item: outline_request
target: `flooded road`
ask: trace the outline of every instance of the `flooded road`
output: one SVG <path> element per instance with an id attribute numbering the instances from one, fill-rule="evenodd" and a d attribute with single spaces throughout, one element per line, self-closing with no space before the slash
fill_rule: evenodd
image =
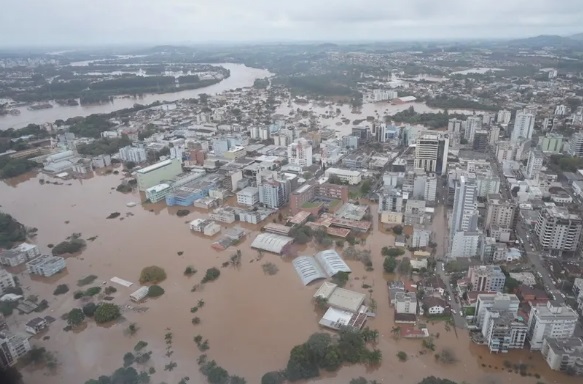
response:
<path id="1" fill-rule="evenodd" d="M 242 64 L 227 63 L 215 64 L 230 70 L 230 77 L 216 84 L 202 88 L 177 92 L 160 94 L 145 94 L 138 97 L 114 97 L 113 101 L 109 103 L 73 106 L 61 105 L 52 102 L 53 108 L 37 110 L 29 110 L 25 107 L 18 108 L 20 115 L 10 115 L 0 116 L 0 130 L 11 128 L 21 128 L 31 123 L 40 124 L 61 119 L 65 120 L 72 117 L 109 113 L 118 110 L 132 107 L 136 104 L 148 105 L 157 101 L 168 102 L 184 99 L 194 98 L 203 93 L 213 95 L 228 90 L 252 86 L 256 79 L 268 77 L 272 75 L 268 70 L 248 67 Z"/>
<path id="2" fill-rule="evenodd" d="M 0 209 L 11 214 L 25 225 L 39 228 L 35 241 L 43 252 L 49 252 L 48 243 L 56 244 L 77 231 L 84 239 L 97 236 L 79 256 L 67 258 L 67 271 L 51 282 L 31 280 L 26 273 L 18 276 L 28 294 L 36 294 L 49 301 L 50 307 L 43 314 L 57 318 L 48 331 L 49 340 L 32 338 L 31 343 L 56 352 L 60 365 L 56 374 L 48 376 L 46 371 L 24 371 L 26 382 L 47 384 L 80 383 L 103 374 L 109 375 L 123 364 L 123 357 L 140 339 L 149 342 L 147 349 L 153 351 L 152 359 L 144 366 L 137 365 L 138 372 L 155 366 L 152 382 L 175 383 L 187 375 L 193 384 L 205 382 L 196 365 L 196 360 L 201 353 L 192 339 L 199 334 L 209 342 L 208 356 L 231 373 L 245 377 L 248 383 L 258 383 L 265 372 L 285 368 L 290 349 L 306 340 L 310 334 L 319 331 L 318 314 L 310 300 L 320 283 L 303 287 L 289 260 L 267 253 L 258 261 L 259 253 L 248 247 L 259 230 L 259 226 L 245 225 L 248 235 L 237 247 L 219 253 L 210 248 L 211 239 L 190 233 L 186 222 L 206 215 L 197 210 L 185 217 L 176 216 L 177 208 L 143 205 L 127 208 L 125 203 L 141 201 L 137 194 L 122 194 L 114 190 L 122 176 L 112 174 L 84 180 L 64 181 L 64 185 L 40 184 L 38 180 L 47 176 L 30 176 L 0 184 Z M 420 340 L 394 339 L 390 332 L 394 324 L 385 286 L 387 277 L 382 268 L 381 247 L 394 244 L 393 235 L 379 230 L 375 220 L 374 231 L 360 247 L 372 250 L 374 271 L 366 273 L 361 262 L 347 261 L 354 272 L 346 288 L 366 293 L 362 283 L 372 286 L 372 296 L 378 303 L 377 317 L 367 324 L 381 333 L 378 346 L 383 355 L 383 365 L 374 369 L 358 366 L 348 366 L 331 375 L 325 374 L 317 383 L 347 383 L 351 378 L 362 376 L 381 381 L 412 384 L 432 375 L 473 383 L 536 383 L 535 378 L 507 372 L 502 366 L 505 359 L 532 365 L 528 373 L 541 375 L 545 383 L 577 383 L 576 379 L 549 371 L 540 354 L 527 351 L 513 352 L 505 356 L 489 354 L 484 347 L 473 345 L 464 331 L 446 331 L 442 323 L 428 324 L 430 332 L 435 335 L 436 353 L 446 346 L 453 351 L 458 361 L 450 366 L 435 362 L 434 352 L 424 353 Z M 106 328 L 89 321 L 86 329 L 78 333 L 64 332 L 65 322 L 60 316 L 74 307 L 82 307 L 83 301 L 73 299 L 77 281 L 90 274 L 98 275 L 95 286 L 115 276 L 134 282 L 129 289 L 115 284 L 114 302 L 124 306 L 124 321 Z M 168 278 L 160 284 L 167 291 L 161 298 L 148 300 L 139 306 L 148 309 L 144 312 L 127 309 L 129 294 L 137 290 L 140 270 L 150 264 L 165 268 Z M 221 272 L 219 279 L 192 293 L 191 288 L 200 281 L 206 268 L 217 267 Z M 241 268 L 220 267 L 238 248 L 242 251 Z M 9 320 L 12 329 L 22 329 L 32 315 L 10 315 Z M 272 261 L 280 271 L 274 276 L 264 275 L 261 264 Z M 57 284 L 69 284 L 70 292 L 59 297 L 52 294 Z M 167 357 L 164 335 L 173 332 L 172 355 Z M 136 335 L 130 337 L 124 332 L 130 323 L 136 323 L 139 329 Z M 187 277 L 182 273 L 189 264 L 199 270 L 193 277 Z M 312 254 L 318 250 L 312 244 L 301 250 L 301 254 Z M 401 350 L 410 356 L 406 362 L 399 362 L 396 355 Z M 202 299 L 206 304 L 194 314 L 189 311 Z M 173 371 L 165 371 L 164 366 L 172 361 L 178 365 Z M 105 219 L 111 212 L 121 212 L 120 218 L 111 220 Z M 200 325 L 192 325 L 193 316 L 201 317 Z"/>

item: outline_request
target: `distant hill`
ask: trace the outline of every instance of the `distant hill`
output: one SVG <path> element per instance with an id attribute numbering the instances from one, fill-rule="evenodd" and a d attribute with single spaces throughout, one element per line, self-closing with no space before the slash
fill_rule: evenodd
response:
<path id="1" fill-rule="evenodd" d="M 569 36 L 569 38 L 574 40 L 583 41 L 583 33 L 579 33 L 577 34 L 576 34 Z"/>
<path id="2" fill-rule="evenodd" d="M 569 48 L 583 48 L 583 34 L 573 36 L 580 36 L 581 40 L 570 37 L 566 37 L 555 35 L 541 35 L 533 37 L 512 40 L 508 42 L 509 45 L 514 47 L 531 48 L 556 47 Z"/>
<path id="3" fill-rule="evenodd" d="M 172 45 L 160 45 L 149 48 L 141 49 L 133 54 L 141 54 L 145 55 L 169 53 L 188 53 L 192 52 L 192 48 L 184 46 Z"/>

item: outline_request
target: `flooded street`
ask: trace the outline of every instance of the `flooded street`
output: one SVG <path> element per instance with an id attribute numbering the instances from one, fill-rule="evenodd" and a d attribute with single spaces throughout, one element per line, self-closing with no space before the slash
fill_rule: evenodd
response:
<path id="1" fill-rule="evenodd" d="M 64 181 L 64 185 L 40 184 L 38 180 L 47 176 L 27 176 L 21 181 L 0 182 L 0 210 L 9 213 L 26 226 L 39 228 L 35 241 L 43 252 L 49 252 L 48 244 L 56 244 L 77 231 L 86 239 L 97 236 L 79 256 L 67 258 L 67 271 L 49 282 L 31 280 L 26 273 L 18 275 L 27 294 L 38 294 L 40 299 L 48 299 L 50 307 L 43 314 L 57 318 L 48 331 L 49 340 L 32 338 L 31 344 L 56 352 L 60 365 L 55 375 L 24 369 L 26 382 L 47 384 L 80 383 L 103 374 L 108 375 L 123 364 L 123 357 L 140 340 L 147 341 L 154 354 L 143 370 L 155 366 L 152 382 L 175 383 L 187 375 L 193 384 L 205 382 L 196 365 L 196 359 L 201 354 L 192 338 L 199 334 L 209 342 L 208 356 L 231 373 L 245 377 L 248 383 L 258 383 L 265 372 L 285 368 L 290 349 L 319 330 L 319 314 L 310 300 L 320 283 L 303 287 L 289 259 L 266 253 L 258 261 L 259 253 L 248 247 L 261 226 L 241 226 L 249 232 L 243 242 L 220 253 L 209 246 L 217 237 L 211 239 L 191 233 L 186 223 L 205 214 L 197 210 L 185 217 L 176 216 L 177 207 L 167 208 L 162 205 L 127 208 L 125 203 L 141 201 L 137 193 L 124 195 L 114 190 L 123 176 L 110 174 L 85 180 Z M 394 244 L 394 237 L 385 231 L 380 232 L 375 218 L 374 230 L 360 246 L 372 251 L 374 271 L 366 273 L 361 262 L 347 261 L 353 272 L 347 288 L 366 293 L 362 286 L 364 282 L 372 287 L 372 297 L 378 302 L 377 317 L 366 324 L 380 332 L 378 347 L 383 353 L 383 364 L 374 370 L 363 366 L 346 366 L 333 375 L 325 374 L 318 383 L 347 383 L 351 378 L 363 376 L 383 382 L 416 383 L 425 377 L 432 375 L 470 383 L 536 383 L 537 379 L 507 372 L 503 360 L 530 365 L 529 373 L 541 375 L 544 383 L 576 383 L 580 381 L 549 370 L 538 352 L 515 351 L 505 356 L 488 354 L 486 347 L 472 345 L 466 331 L 445 331 L 443 323 L 428 324 L 430 334 L 441 334 L 435 341 L 436 351 L 420 354 L 424 349 L 420 340 L 394 339 L 390 332 L 394 324 L 386 290 L 386 277 L 382 268 L 381 247 Z M 99 276 L 93 286 L 105 281 L 119 289 L 113 296 L 116 304 L 135 307 L 129 300 L 129 294 L 136 290 L 141 269 L 151 264 L 165 268 L 168 278 L 160 284 L 167 291 L 162 297 L 140 304 L 147 312 L 124 309 L 124 321 L 106 328 L 89 321 L 86 329 L 78 333 L 62 331 L 67 323 L 59 317 L 74 307 L 82 307 L 83 301 L 72 299 L 78 280 L 90 274 Z M 217 267 L 222 272 L 218 280 L 206 284 L 202 290 L 191 292 L 209 267 Z M 445 347 L 452 348 L 458 361 L 450 366 L 435 362 L 434 354 Z M 221 266 L 238 248 L 243 252 L 241 268 Z M 32 315 L 9 316 L 10 325 L 21 329 Z M 271 261 L 280 269 L 275 276 L 265 275 L 260 264 Z M 59 297 L 52 294 L 57 284 L 69 284 L 70 292 Z M 167 358 L 164 334 L 173 332 L 172 355 Z M 114 276 L 134 282 L 132 287 L 126 288 L 108 281 Z M 130 323 L 136 323 L 140 330 L 130 338 L 124 331 Z M 199 271 L 191 277 L 182 274 L 190 264 Z M 406 362 L 400 362 L 395 355 L 403 350 L 410 356 Z M 202 299 L 206 303 L 195 315 L 189 311 Z M 172 361 L 178 365 L 172 372 L 165 371 L 164 366 Z M 300 253 L 313 254 L 318 250 L 311 244 Z M 105 219 L 111 212 L 121 212 L 120 218 L 111 220 Z M 194 326 L 191 321 L 194 316 L 200 317 L 201 323 Z"/>

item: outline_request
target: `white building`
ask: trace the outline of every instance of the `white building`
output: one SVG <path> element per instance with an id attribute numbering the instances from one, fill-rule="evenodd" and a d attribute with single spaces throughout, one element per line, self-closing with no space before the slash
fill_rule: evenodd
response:
<path id="1" fill-rule="evenodd" d="M 512 130 L 510 142 L 517 143 L 522 139 L 520 138 L 528 140 L 532 138 L 532 134 L 534 129 L 535 118 L 534 114 L 523 111 L 519 111 L 516 115 L 513 131 Z"/>
<path id="2" fill-rule="evenodd" d="M 7 331 L 0 331 L 0 364 L 4 366 L 12 366 L 16 364 L 19 358 L 28 353 L 31 349 L 27 336 L 19 334 L 14 334 Z"/>
<path id="3" fill-rule="evenodd" d="M 456 118 L 453 118 L 448 120 L 448 132 L 450 133 L 454 133 L 458 134 L 462 132 L 461 131 L 463 125 L 463 121 Z"/>
<path id="4" fill-rule="evenodd" d="M 560 116 L 566 115 L 567 113 L 567 106 L 565 105 L 557 105 L 555 109 L 555 110 L 554 114 Z"/>
<path id="5" fill-rule="evenodd" d="M 499 112 L 498 110 L 496 122 L 500 124 L 507 124 L 510 122 L 511 118 L 511 112 L 507 110 L 500 110 Z"/>
<path id="6" fill-rule="evenodd" d="M 569 153 L 573 156 L 579 157 L 583 157 L 583 132 L 575 132 L 571 137 L 569 141 Z"/>
<path id="7" fill-rule="evenodd" d="M 137 147 L 130 146 L 126 146 L 119 150 L 119 157 L 121 161 L 127 162 L 142 163 L 147 161 L 147 154 L 145 149 Z"/>
<path id="8" fill-rule="evenodd" d="M 481 130 L 482 124 L 483 119 L 479 116 L 468 116 L 465 127 L 464 136 L 464 137 L 470 144 L 473 143 L 475 134 L 476 131 Z"/>
<path id="9" fill-rule="evenodd" d="M 237 193 L 237 203 L 241 205 L 252 206 L 259 202 L 259 189 L 255 187 L 247 187 Z"/>
<path id="10" fill-rule="evenodd" d="M 425 184 L 424 197 L 425 201 L 430 202 L 435 202 L 436 200 L 437 188 L 437 178 L 435 174 L 431 173 L 432 174 L 428 174 L 426 179 L 425 180 Z"/>
<path id="11" fill-rule="evenodd" d="M 469 267 L 467 276 L 471 284 L 471 291 L 488 292 L 502 292 L 503 290 L 506 278 L 500 267 L 495 265 L 482 265 L 480 266 L 473 266 Z"/>
<path id="12" fill-rule="evenodd" d="M 0 269 L 0 295 L 4 294 L 8 288 L 14 288 L 15 286 L 15 282 L 13 277 L 12 274 L 7 271 L 3 269 Z"/>
<path id="13" fill-rule="evenodd" d="M 410 239 L 410 246 L 414 248 L 419 248 L 428 246 L 430 242 L 432 230 L 418 227 L 414 227 L 413 233 Z"/>
<path id="14" fill-rule="evenodd" d="M 454 258 L 469 257 L 473 257 L 478 255 L 480 250 L 480 240 L 481 236 L 479 232 L 459 231 L 455 233 L 455 235 L 451 242 L 450 257 Z"/>
<path id="15" fill-rule="evenodd" d="M 487 194 L 487 210 L 484 225 L 485 229 L 489 229 L 493 226 L 504 228 L 513 228 L 514 223 L 516 208 L 515 204 L 512 201 L 504 200 L 500 194 Z"/>
<path id="16" fill-rule="evenodd" d="M 296 165 L 302 167 L 310 167 L 312 164 L 312 146 L 306 139 L 300 138 L 295 142 L 288 145 L 288 160 L 290 164 Z"/>
<path id="17" fill-rule="evenodd" d="M 414 168 L 423 169 L 428 172 L 433 172 L 439 174 L 443 174 L 447 171 L 447 166 L 449 147 L 449 137 L 445 134 L 426 133 L 418 137 L 415 142 L 415 151 Z"/>
<path id="18" fill-rule="evenodd" d="M 538 350 L 542 349 L 544 339 L 549 337 L 559 339 L 567 339 L 573 336 L 578 320 L 578 315 L 574 310 L 567 306 L 563 305 L 559 305 L 552 300 L 545 304 L 538 304 L 532 307 L 530 312 L 528 326 L 528 335 L 530 342 L 531 350 Z"/>
<path id="19" fill-rule="evenodd" d="M 510 311 L 499 311 L 487 309 L 485 313 L 483 324 L 481 330 L 491 353 L 506 353 L 511 349 L 522 349 L 526 340 L 528 327 L 523 322 L 516 319 L 516 314 Z"/>
<path id="20" fill-rule="evenodd" d="M 395 296 L 394 303 L 396 313 L 401 314 L 417 314 L 417 298 L 415 292 L 397 292 Z"/>
<path id="21" fill-rule="evenodd" d="M 50 277 L 66 268 L 65 258 L 61 257 L 49 255 L 42 255 L 30 261 L 26 264 L 27 270 L 30 274 L 34 274 L 39 275 L 45 277 Z"/>
<path id="22" fill-rule="evenodd" d="M 450 223 L 450 239 L 453 239 L 456 233 L 468 231 L 473 232 L 477 230 L 478 215 L 477 204 L 477 191 L 476 178 L 474 174 L 468 173 L 470 174 L 461 175 L 455 182 L 455 192 L 453 208 Z"/>
<path id="23" fill-rule="evenodd" d="M 526 170 L 526 175 L 525 175 L 527 179 L 538 179 L 539 172 L 540 172 L 543 166 L 544 156 L 542 151 L 538 149 L 534 149 L 529 152 L 529 156 L 527 165 Z"/>
<path id="24" fill-rule="evenodd" d="M 583 340 L 577 337 L 573 337 L 566 339 L 559 339 L 550 337 L 544 339 L 541 352 L 547 363 L 551 369 L 578 375 L 583 375 Z"/>
<path id="25" fill-rule="evenodd" d="M 149 292 L 149 287 L 147 286 L 143 286 L 131 294 L 130 293 L 130 297 L 131 301 L 135 302 L 139 302 L 147 297 Z"/>
<path id="26" fill-rule="evenodd" d="M 583 222 L 579 216 L 571 213 L 565 208 L 553 206 L 544 208 L 540 210 L 538 220 L 535 226 L 535 232 L 541 245 L 544 250 L 558 252 L 559 254 L 564 251 L 569 252 L 573 252 L 577 250 L 582 232 Z"/>
<path id="27" fill-rule="evenodd" d="M 338 176 L 341 180 L 351 185 L 355 185 L 359 184 L 362 180 L 362 176 L 361 172 L 354 170 L 349 170 L 337 168 L 328 168 L 325 172 L 325 176 L 329 178 L 332 175 Z"/>
<path id="28" fill-rule="evenodd" d="M 515 294 L 491 293 L 485 294 L 478 294 L 475 313 L 474 317 L 476 321 L 476 325 L 481 329 L 485 319 L 486 311 L 489 310 L 508 312 L 512 313 L 515 318 L 517 317 L 520 301 Z"/>

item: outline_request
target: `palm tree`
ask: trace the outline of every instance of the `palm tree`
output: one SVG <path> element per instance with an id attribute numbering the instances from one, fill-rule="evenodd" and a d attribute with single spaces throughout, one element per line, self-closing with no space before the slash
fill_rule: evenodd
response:
<path id="1" fill-rule="evenodd" d="M 377 365 L 381 363 L 382 359 L 382 352 L 379 350 L 378 349 L 374 349 L 373 351 L 368 354 L 368 363 L 371 365 Z"/>
<path id="2" fill-rule="evenodd" d="M 399 337 L 401 332 L 401 328 L 398 326 L 394 326 L 391 331 L 391 333 L 392 333 L 394 337 Z"/>

